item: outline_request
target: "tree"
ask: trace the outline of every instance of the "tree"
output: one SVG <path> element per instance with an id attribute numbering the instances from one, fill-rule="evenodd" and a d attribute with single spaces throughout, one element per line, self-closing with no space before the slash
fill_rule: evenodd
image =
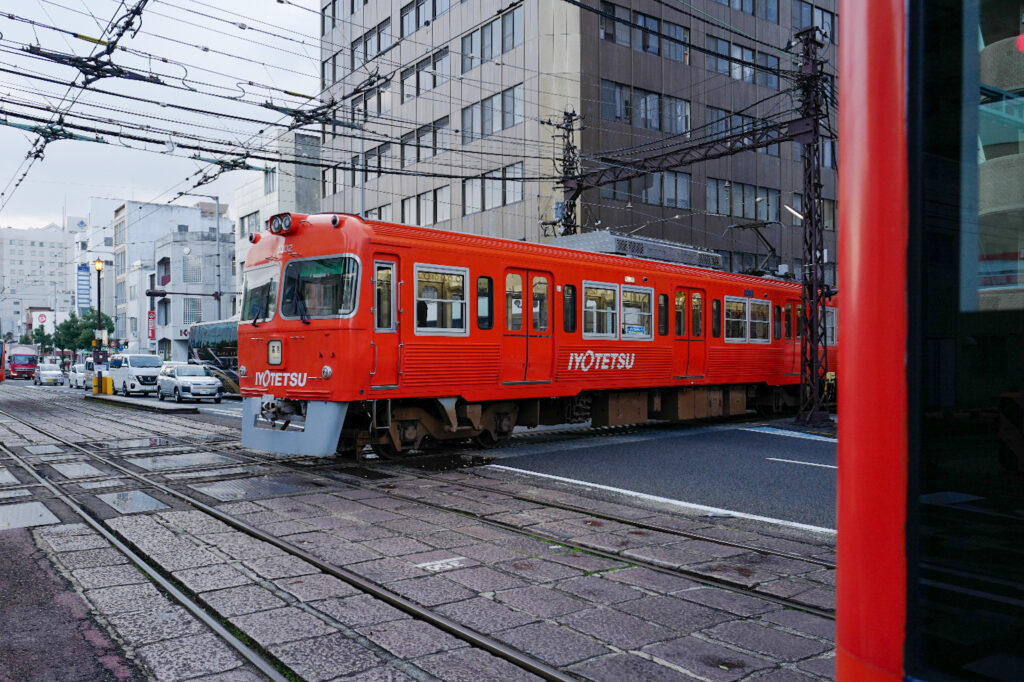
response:
<path id="1" fill-rule="evenodd" d="M 36 327 L 32 333 L 32 342 L 38 346 L 39 355 L 46 355 L 48 351 L 52 349 L 53 343 L 53 339 L 52 335 L 48 334 L 43 327 Z"/>
<path id="2" fill-rule="evenodd" d="M 81 321 L 74 312 L 69 317 L 58 325 L 53 336 L 53 340 L 55 348 L 61 351 L 62 356 L 64 350 L 80 350 L 77 345 L 81 330 Z"/>
<path id="3" fill-rule="evenodd" d="M 31 345 L 33 342 L 31 336 L 28 334 L 24 334 L 20 337 L 19 342 L 20 344 Z"/>
<path id="4" fill-rule="evenodd" d="M 97 328 L 97 320 L 95 308 L 91 308 L 81 316 L 79 331 L 76 347 L 78 349 L 87 349 L 92 347 L 92 342 L 95 337 L 94 333 Z M 114 322 L 105 312 L 102 316 L 102 326 L 108 331 L 108 335 L 112 335 L 114 331 Z"/>

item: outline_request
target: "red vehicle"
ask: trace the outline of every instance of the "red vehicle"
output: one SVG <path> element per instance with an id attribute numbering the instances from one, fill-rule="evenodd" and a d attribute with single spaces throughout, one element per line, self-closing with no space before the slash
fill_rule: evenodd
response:
<path id="1" fill-rule="evenodd" d="M 591 418 L 595 425 L 630 424 L 656 419 L 681 420 L 744 413 L 749 405 L 767 410 L 794 403 L 800 376 L 800 343 L 797 330 L 800 290 L 796 283 L 647 260 L 362 220 L 339 214 L 291 214 L 272 218 L 270 232 L 258 234 L 247 258 L 246 284 L 238 336 L 242 395 L 244 399 L 243 443 L 276 452 L 328 455 L 370 444 L 389 452 L 420 448 L 425 440 L 474 439 L 485 447 L 507 436 L 516 425 L 558 424 Z M 305 430 L 282 430 L 301 422 Z"/>
<path id="2" fill-rule="evenodd" d="M 6 345 L 4 340 L 0 338 L 0 383 L 6 379 Z"/>
<path id="3" fill-rule="evenodd" d="M 843 302 L 843 381 L 839 389 L 837 679 L 846 682 L 913 680 L 1019 680 L 1024 678 L 1024 284 L 1024 52 L 1020 3 L 997 0 L 847 0 L 841 4 L 840 69 L 840 129 L 844 138 L 840 160 L 840 269 L 845 287 L 857 293 Z"/>
<path id="4" fill-rule="evenodd" d="M 7 353 L 6 374 L 8 378 L 16 378 L 31 379 L 34 377 L 36 368 L 38 364 L 38 351 L 36 346 L 23 344 L 12 344 L 7 349 Z"/>

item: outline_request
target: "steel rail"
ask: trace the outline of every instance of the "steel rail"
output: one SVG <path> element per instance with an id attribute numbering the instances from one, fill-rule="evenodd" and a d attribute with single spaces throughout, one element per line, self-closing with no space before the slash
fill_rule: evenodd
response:
<path id="1" fill-rule="evenodd" d="M 256 528 L 197 499 L 139 474 L 118 463 L 48 431 L 4 410 L 0 410 L 1 414 L 27 426 L 48 437 L 109 466 L 150 487 L 175 497 L 246 534 L 268 543 L 369 594 L 472 645 L 489 652 L 523 669 L 551 682 L 575 682 L 575 678 L 486 635 L 477 632 L 453 620 L 422 607 L 414 602 L 352 572 L 324 561 L 306 551 L 260 529 Z"/>
<path id="2" fill-rule="evenodd" d="M 275 682 L 289 682 L 289 678 L 281 674 L 277 667 L 234 635 L 193 599 L 179 589 L 154 566 L 128 546 L 83 508 L 69 495 L 52 482 L 39 474 L 32 465 L 1 443 L 0 450 L 16 462 L 23 469 L 86 522 L 89 526 L 115 547 L 135 564 L 151 581 L 156 583 L 176 601 L 213 631 L 269 679 Z"/>

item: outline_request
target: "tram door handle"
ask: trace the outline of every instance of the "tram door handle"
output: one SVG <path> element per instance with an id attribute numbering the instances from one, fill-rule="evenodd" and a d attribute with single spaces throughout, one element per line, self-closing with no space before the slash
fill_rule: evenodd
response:
<path id="1" fill-rule="evenodd" d="M 374 366 L 370 373 L 370 376 L 374 376 L 376 374 L 379 364 L 379 345 L 372 341 L 370 345 L 374 347 L 375 355 Z"/>
<path id="2" fill-rule="evenodd" d="M 404 346 L 404 342 L 398 344 L 398 362 L 397 373 L 399 376 L 403 375 L 402 366 L 402 359 Z"/>

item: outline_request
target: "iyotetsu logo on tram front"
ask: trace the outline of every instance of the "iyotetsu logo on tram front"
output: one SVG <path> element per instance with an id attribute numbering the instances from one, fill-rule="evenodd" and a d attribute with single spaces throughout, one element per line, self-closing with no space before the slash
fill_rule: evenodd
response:
<path id="1" fill-rule="evenodd" d="M 580 370 L 586 372 L 595 370 L 632 369 L 635 359 L 635 353 L 595 353 L 592 349 L 582 353 L 570 353 L 567 370 Z"/>
<path id="2" fill-rule="evenodd" d="M 308 378 L 308 373 L 288 372 L 274 372 L 266 370 L 255 374 L 255 385 L 265 387 L 302 387 L 306 385 Z"/>

